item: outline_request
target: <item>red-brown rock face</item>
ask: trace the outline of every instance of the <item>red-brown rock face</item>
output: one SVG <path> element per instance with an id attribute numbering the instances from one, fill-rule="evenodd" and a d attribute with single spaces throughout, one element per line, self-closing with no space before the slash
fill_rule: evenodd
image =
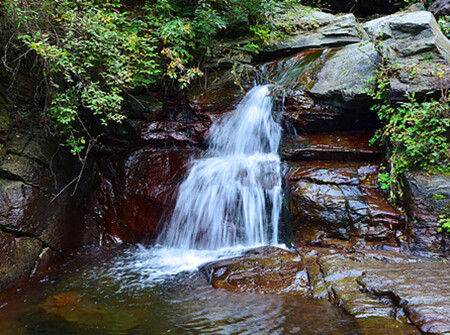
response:
<path id="1" fill-rule="evenodd" d="M 103 165 L 101 169 L 99 192 L 99 211 L 105 236 L 128 242 L 146 242 L 154 236 L 161 218 L 173 207 L 177 186 L 183 178 L 187 168 L 189 160 L 195 151 L 191 149 L 173 149 L 141 148 L 126 154 L 119 155 L 109 158 Z"/>
<path id="2" fill-rule="evenodd" d="M 375 245 L 386 244 L 395 245 L 396 230 L 401 228 L 402 218 L 401 213 L 390 205 L 385 196 L 378 187 L 377 180 L 378 167 L 365 163 L 357 163 L 319 162 L 315 161 L 292 165 L 292 169 L 285 178 L 289 189 L 290 211 L 292 216 L 291 224 L 295 237 L 295 241 L 304 244 L 336 246 L 350 240 L 347 247 L 351 245 L 354 247 L 362 243 Z"/>

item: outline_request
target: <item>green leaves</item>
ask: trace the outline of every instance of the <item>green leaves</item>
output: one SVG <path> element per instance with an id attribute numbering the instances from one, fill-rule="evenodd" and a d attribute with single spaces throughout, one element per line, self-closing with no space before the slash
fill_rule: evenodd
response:
<path id="1" fill-rule="evenodd" d="M 132 16 L 130 12 L 116 10 L 122 6 L 120 0 L 98 1 L 81 0 L 69 1 L 54 1 L 46 0 L 38 3 L 15 0 L 9 0 L 7 4 L 17 20 L 26 22 L 18 37 L 28 48 L 39 56 L 45 67 L 45 78 L 50 87 L 49 93 L 51 100 L 46 116 L 52 120 L 57 131 L 67 138 L 67 144 L 75 154 L 80 153 L 85 147 L 86 142 L 89 138 L 86 123 L 86 112 L 91 113 L 103 126 L 110 121 L 119 122 L 123 119 L 121 107 L 123 93 L 136 87 L 153 85 L 158 82 L 162 70 L 159 60 L 157 41 L 153 33 L 147 29 L 143 20 Z M 38 10 L 41 5 L 46 11 Z"/>
<path id="2" fill-rule="evenodd" d="M 450 173 L 450 143 L 449 139 L 450 129 L 450 97 L 447 90 L 442 89 L 440 100 L 418 101 L 414 93 L 406 95 L 407 101 L 394 104 L 390 102 L 388 92 L 391 78 L 399 69 L 398 65 L 385 58 L 379 43 L 375 45 L 383 60 L 376 73 L 376 76 L 369 79 L 369 88 L 364 92 L 372 97 L 376 102 L 371 109 L 377 112 L 383 127 L 377 131 L 370 142 L 371 146 L 380 141 L 387 148 L 387 166 L 383 172 L 378 175 L 383 189 L 389 190 L 391 201 L 402 196 L 402 192 L 400 176 L 403 172 L 413 170 L 420 170 L 432 173 Z M 416 72 L 416 67 L 410 67 L 410 76 L 414 76 Z M 437 81 L 443 72 L 435 71 Z"/>
<path id="3" fill-rule="evenodd" d="M 89 124 L 94 123 L 105 125 L 109 122 L 120 122 L 123 118 L 121 107 L 124 93 L 139 87 L 148 87 L 153 85 L 186 87 L 196 78 L 203 75 L 201 70 L 208 61 L 223 51 L 216 39 L 222 34 L 226 35 L 227 29 L 237 29 L 253 35 L 255 43 L 246 43 L 247 52 L 258 52 L 262 46 L 279 37 L 280 25 L 275 24 L 274 18 L 290 6 L 300 2 L 296 0 L 189 0 L 157 0 L 131 3 L 118 0 L 44 0 L 40 1 L 24 0 L 6 0 L 0 3 L 17 27 L 17 36 L 22 43 L 39 58 L 39 64 L 43 64 L 43 75 L 48 88 L 49 103 L 44 116 L 52 121 L 56 131 L 67 138 L 67 144 L 76 155 L 88 147 L 93 137 L 89 134 Z"/>

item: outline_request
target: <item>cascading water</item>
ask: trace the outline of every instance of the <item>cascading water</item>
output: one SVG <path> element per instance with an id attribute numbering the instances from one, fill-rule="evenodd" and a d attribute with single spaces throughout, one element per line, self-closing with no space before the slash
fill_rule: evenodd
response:
<path id="1" fill-rule="evenodd" d="M 206 262 L 238 256 L 245 250 L 262 245 L 278 245 L 278 226 L 282 199 L 280 169 L 280 159 L 277 153 L 281 136 L 281 127 L 272 119 L 272 100 L 269 95 L 269 86 L 255 86 L 245 97 L 232 114 L 213 124 L 209 136 L 209 147 L 203 158 L 193 161 L 187 177 L 180 187 L 176 204 L 172 217 L 158 238 L 156 246 L 149 248 L 142 246 L 128 250 L 115 263 L 113 267 L 108 269 L 108 276 L 119 278 L 124 283 L 123 290 L 129 290 L 133 287 L 148 287 L 162 283 L 183 271 L 193 272 Z"/>
<path id="2" fill-rule="evenodd" d="M 278 244 L 278 225 L 281 201 L 280 159 L 277 152 L 281 136 L 281 127 L 272 119 L 272 103 L 268 86 L 256 86 L 249 92 L 230 117 L 215 123 L 211 129 L 209 137 L 209 148 L 205 158 L 194 161 L 186 179 L 181 185 L 175 209 L 169 224 L 160 235 L 157 242 L 163 246 L 185 250 L 198 249 L 218 249 L 240 245 L 248 247 L 266 244 Z"/>

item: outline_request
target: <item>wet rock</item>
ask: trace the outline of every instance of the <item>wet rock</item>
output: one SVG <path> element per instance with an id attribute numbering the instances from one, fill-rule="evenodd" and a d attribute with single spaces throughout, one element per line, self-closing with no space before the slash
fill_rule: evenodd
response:
<path id="1" fill-rule="evenodd" d="M 206 117 L 201 121 L 190 123 L 185 123 L 173 121 L 156 121 L 152 122 L 142 121 L 132 121 L 130 122 L 137 131 L 140 141 L 149 145 L 160 146 L 177 146 L 181 147 L 194 146 L 200 146 L 205 144 L 206 138 L 210 127 L 212 123 L 211 119 Z"/>
<path id="2" fill-rule="evenodd" d="M 431 12 L 419 11 L 417 12 L 396 14 L 370 21 L 364 24 L 364 28 L 372 40 L 378 43 L 384 55 L 398 70 L 397 74 L 390 79 L 390 99 L 396 101 L 405 99 L 405 92 L 416 93 L 419 98 L 434 92 L 439 97 L 441 87 L 447 87 L 450 82 L 449 72 L 450 50 L 450 42 L 443 34 Z M 443 77 L 437 76 L 439 72 L 445 73 Z"/>
<path id="3" fill-rule="evenodd" d="M 348 313 L 356 317 L 365 327 L 370 328 L 370 324 L 374 323 L 374 331 L 376 335 L 376 323 L 382 320 L 393 329 L 393 333 L 418 334 L 417 330 L 408 327 L 407 323 L 412 323 L 423 332 L 435 334 L 447 333 L 450 325 L 447 312 L 450 291 L 445 283 L 449 273 L 450 269 L 446 263 L 433 261 L 429 259 L 417 258 L 390 251 L 360 251 L 353 253 L 345 253 L 330 249 L 312 248 L 303 248 L 300 252 L 305 263 L 312 284 L 313 294 L 316 298 L 326 298 L 345 309 Z"/>
<path id="4" fill-rule="evenodd" d="M 234 69 L 222 70 L 208 75 L 207 81 L 199 81 L 196 85 L 192 87 L 188 93 L 188 98 L 193 109 L 202 114 L 208 114 L 208 116 L 214 118 L 215 115 L 233 111 L 245 94 L 253 85 L 253 81 L 255 74 L 253 67 L 249 65 L 241 65 Z"/>
<path id="5" fill-rule="evenodd" d="M 243 256 L 239 257 L 206 264 L 201 267 L 201 271 L 207 276 L 211 284 L 216 288 L 222 288 L 234 292 L 270 293 L 275 294 L 285 294 L 303 296 L 310 296 L 310 291 L 309 282 L 304 265 L 297 254 L 275 247 L 262 247 L 245 252 Z"/>
<path id="6" fill-rule="evenodd" d="M 317 73 L 317 80 L 309 91 L 312 95 L 322 101 L 341 107 L 348 109 L 356 109 L 363 110 L 368 108 L 372 102 L 370 97 L 363 93 L 368 86 L 368 79 L 374 76 L 379 62 L 380 58 L 374 47 L 371 43 L 363 43 L 361 44 L 353 44 L 343 48 L 327 59 L 324 65 Z"/>
<path id="7" fill-rule="evenodd" d="M 69 322 L 91 325 L 106 325 L 108 316 L 105 311 L 100 310 L 98 306 L 92 301 L 81 293 L 77 292 L 67 292 L 55 296 L 49 297 L 40 307 L 48 313 L 58 316 Z"/>
<path id="8" fill-rule="evenodd" d="M 49 315 L 60 318 L 65 321 L 78 326 L 91 329 L 101 329 L 107 332 L 111 324 L 115 325 L 115 330 L 119 333 L 127 333 L 138 321 L 135 313 L 125 310 L 116 309 L 112 310 L 92 300 L 83 293 L 74 291 L 67 292 L 52 296 L 47 299 L 38 307 L 43 311 Z"/>
<path id="9" fill-rule="evenodd" d="M 441 334 L 450 333 L 450 315 L 448 312 L 450 309 L 450 289 L 448 285 L 448 279 L 450 276 L 450 267 L 446 264 L 442 262 L 425 262 L 427 263 L 409 264 L 402 264 L 373 272 L 369 271 L 363 273 L 358 282 L 363 286 L 366 291 L 375 296 L 391 299 L 399 306 L 403 309 L 407 317 L 424 333 Z"/>
<path id="10" fill-rule="evenodd" d="M 348 110 L 327 104 L 323 101 L 318 101 L 305 91 L 311 90 L 316 84 L 318 80 L 318 74 L 327 62 L 339 51 L 335 49 L 321 49 L 302 52 L 293 56 L 269 62 L 259 66 L 259 70 L 263 77 L 277 83 L 273 93 L 278 95 L 279 104 L 284 106 L 283 111 L 283 120 L 286 130 L 293 126 L 298 133 L 309 132 L 319 132 L 360 129 L 372 129 L 379 123 L 377 115 L 371 111 L 362 109 Z"/>
<path id="11" fill-rule="evenodd" d="M 318 20 L 322 26 L 313 32 L 302 32 L 296 36 L 290 36 L 286 41 L 281 41 L 274 46 L 264 51 L 258 55 L 257 60 L 263 60 L 274 59 L 279 57 L 291 55 L 305 50 L 314 49 L 343 46 L 348 44 L 360 42 L 361 38 L 357 23 L 353 14 L 345 14 L 347 15 L 331 16 L 321 15 Z"/>
<path id="12" fill-rule="evenodd" d="M 171 210 L 174 204 L 174 197 L 178 185 L 182 180 L 186 171 L 188 162 L 195 151 L 187 149 L 158 149 L 148 147 L 113 156 L 101 162 L 100 173 L 99 197 L 97 205 L 97 215 L 96 220 L 103 228 L 105 237 L 114 240 L 118 240 L 126 242 L 146 242 L 154 236 L 161 218 Z"/>
<path id="13" fill-rule="evenodd" d="M 3 271 L 0 275 L 0 288 L 5 289 L 32 274 L 35 268 L 44 268 L 53 261 L 58 261 L 77 247 L 95 239 L 94 235 L 90 236 L 85 224 L 84 205 L 89 197 L 86 193 L 90 186 L 85 174 L 80 181 L 77 192 L 72 197 L 73 188 L 69 187 L 57 197 L 53 199 L 55 195 L 69 183 L 76 172 L 77 163 L 73 161 L 73 157 L 60 156 L 51 151 L 54 145 L 49 145 L 47 140 L 36 137 L 22 129 L 15 129 L 10 134 L 10 138 L 6 141 L 5 149 L 7 153 L 0 160 L 0 231 L 10 237 L 0 241 L 0 245 L 5 251 L 0 258 L 0 263 L 9 264 L 11 259 L 16 259 L 17 263 L 11 267 L 11 271 Z M 46 248 L 51 248 L 53 257 L 39 257 Z M 51 172 L 55 170 L 68 172 L 57 175 Z M 89 225 L 89 220 L 85 223 Z"/>
<path id="14" fill-rule="evenodd" d="M 291 165 L 291 169 L 284 179 L 288 190 L 290 225 L 294 233 L 294 241 L 303 245 L 316 245 L 342 248 L 350 250 L 357 248 L 394 248 L 398 246 L 396 238 L 398 229 L 402 229 L 402 216 L 400 212 L 391 206 L 379 187 L 377 181 L 378 167 L 365 163 L 354 163 L 307 162 Z"/>
<path id="15" fill-rule="evenodd" d="M 285 58 L 278 59 L 273 61 L 264 63 L 258 66 L 258 71 L 260 71 L 263 77 L 280 85 L 283 90 L 283 95 L 292 99 L 299 93 L 306 89 L 310 88 L 315 82 L 316 78 L 315 73 L 317 69 L 321 67 L 328 57 L 335 53 L 333 49 L 314 49 L 295 54 L 295 55 Z"/>
<path id="16" fill-rule="evenodd" d="M 297 133 L 305 133 L 345 131 L 350 131 L 356 129 L 369 131 L 375 129 L 379 122 L 377 115 L 371 112 L 357 111 L 350 111 L 326 105 L 321 104 L 316 101 L 305 94 L 298 94 L 296 97 L 290 97 L 285 99 L 285 106 L 283 116 L 283 127 L 290 132 L 293 127 Z"/>
<path id="17" fill-rule="evenodd" d="M 14 284 L 30 275 L 33 271 L 35 267 L 42 248 L 42 242 L 41 242 L 35 238 L 23 236 L 18 237 L 13 234 L 7 233 L 0 230 L 0 249 L 1 253 L 0 262 L 0 291 L 3 291 L 9 288 Z"/>
<path id="18" fill-rule="evenodd" d="M 283 159 L 291 161 L 313 160 L 342 161 L 376 161 L 380 159 L 382 153 L 380 149 L 369 145 L 369 141 L 372 136 L 370 133 L 362 132 L 337 132 L 325 134 L 305 134 L 289 139 L 283 140 L 282 155 Z"/>
<path id="19" fill-rule="evenodd" d="M 444 255 L 450 253 L 450 237 L 437 231 L 439 217 L 443 212 L 445 207 L 450 205 L 450 176 L 446 175 L 428 175 L 425 173 L 409 172 L 405 174 L 405 207 L 410 220 L 408 226 L 408 233 L 410 241 L 410 247 L 413 252 L 418 254 L 425 255 L 439 254 Z"/>

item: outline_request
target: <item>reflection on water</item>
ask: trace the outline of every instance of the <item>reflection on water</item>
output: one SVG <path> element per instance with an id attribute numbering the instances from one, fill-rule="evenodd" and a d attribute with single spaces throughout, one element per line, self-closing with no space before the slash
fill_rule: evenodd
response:
<path id="1" fill-rule="evenodd" d="M 176 258 L 177 252 L 165 249 L 136 247 L 86 249 L 72 260 L 44 278 L 30 283 L 17 291 L 9 293 L 2 298 L 9 303 L 0 310 L 0 334 L 23 334 L 27 335 L 46 334 L 52 335 L 71 334 L 122 334 L 133 335 L 156 334 L 368 334 L 356 320 L 347 315 L 340 309 L 325 301 L 306 300 L 287 296 L 239 294 L 213 289 L 195 269 L 193 264 L 202 262 L 209 257 L 214 258 L 219 255 L 186 255 L 193 260 L 191 270 L 175 274 L 178 264 L 160 264 Z M 379 330 L 369 334 L 389 334 L 383 328 L 383 323 L 378 322 L 374 327 Z M 172 275 L 162 269 L 172 269 Z M 408 331 L 400 334 L 413 334 Z M 228 251 L 223 251 L 223 258 Z M 186 258 L 178 263 L 185 263 Z"/>

